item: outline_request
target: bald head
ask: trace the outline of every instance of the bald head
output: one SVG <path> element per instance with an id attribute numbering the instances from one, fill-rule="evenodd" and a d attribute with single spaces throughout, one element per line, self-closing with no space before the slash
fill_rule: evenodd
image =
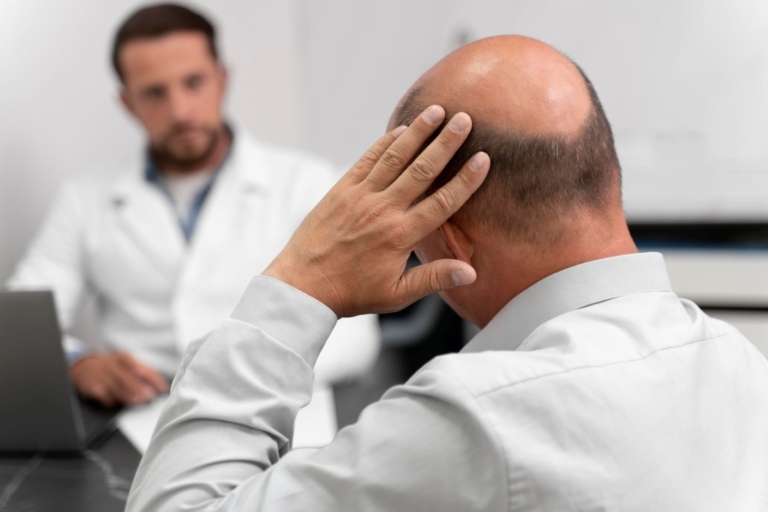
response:
<path id="1" fill-rule="evenodd" d="M 468 158 L 477 151 L 486 151 L 491 157 L 491 170 L 483 186 L 467 204 L 460 214 L 491 230 L 531 242 L 547 242 L 567 229 L 568 217 L 580 212 L 598 214 L 613 208 L 620 208 L 620 171 L 610 127 L 593 87 L 581 70 L 569 59 L 553 48 L 537 40 L 520 36 L 500 36 L 481 40 L 458 49 L 443 59 L 421 77 L 406 94 L 393 114 L 390 125 L 409 124 L 427 105 L 440 104 L 450 115 L 463 110 L 472 117 L 474 128 L 468 140 L 443 173 L 435 188 L 440 186 L 453 176 Z"/>
<path id="2" fill-rule="evenodd" d="M 520 36 L 500 36 L 481 40 L 463 47 L 445 57 L 417 81 L 412 90 L 419 90 L 423 97 L 450 110 L 462 110 L 489 126 L 530 135 L 538 134 L 572 136 L 581 129 L 591 110 L 590 95 L 582 75 L 572 62 L 553 48 L 537 40 Z"/>

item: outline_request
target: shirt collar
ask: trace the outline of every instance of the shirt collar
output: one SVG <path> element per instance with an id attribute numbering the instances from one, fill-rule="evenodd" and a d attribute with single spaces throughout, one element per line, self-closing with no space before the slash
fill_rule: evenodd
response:
<path id="1" fill-rule="evenodd" d="M 151 153 L 151 151 L 147 148 L 145 152 L 144 167 L 143 169 L 144 173 L 144 177 L 147 182 L 155 184 L 159 184 L 162 183 L 160 177 L 160 172 L 153 159 Z"/>
<path id="2" fill-rule="evenodd" d="M 505 305 L 486 327 L 465 346 L 462 352 L 479 352 L 491 350 L 515 350 L 539 326 L 560 315 L 601 302 L 627 295 L 651 292 L 670 292 L 671 288 L 662 254 L 656 253 L 644 253 L 619 256 L 591 261 L 562 270 L 543 279 L 522 292 Z"/>

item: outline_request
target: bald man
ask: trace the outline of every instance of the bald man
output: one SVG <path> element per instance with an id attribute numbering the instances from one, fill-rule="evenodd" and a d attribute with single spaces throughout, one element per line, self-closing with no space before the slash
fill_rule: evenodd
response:
<path id="1" fill-rule="evenodd" d="M 424 75 L 397 106 L 388 131 L 361 159 L 310 214 L 262 276 L 254 278 L 234 313 L 208 338 L 190 347 L 152 442 L 139 469 L 128 504 L 128 511 L 545 511 L 768 511 L 768 362 L 733 327 L 707 317 L 696 306 L 672 293 L 660 254 L 638 254 L 627 229 L 621 204 L 620 171 L 609 124 L 591 83 L 569 60 L 545 44 L 519 36 L 482 40 L 454 52 Z M 456 311 L 483 329 L 461 353 L 437 358 L 362 414 L 359 423 L 340 432 L 333 444 L 316 452 L 289 451 L 294 417 L 312 393 L 312 367 L 337 318 L 396 310 L 431 292 L 439 292 Z M 415 249 L 424 265 L 406 271 L 407 255 Z"/>

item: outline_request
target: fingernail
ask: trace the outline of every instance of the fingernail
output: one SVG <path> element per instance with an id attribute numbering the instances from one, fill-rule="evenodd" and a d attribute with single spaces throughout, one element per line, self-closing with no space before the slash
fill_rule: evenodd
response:
<path id="1" fill-rule="evenodd" d="M 399 137 L 407 128 L 407 126 L 405 125 L 401 125 L 393 130 L 393 132 L 392 132 L 395 138 Z"/>
<path id="2" fill-rule="evenodd" d="M 470 276 L 464 269 L 460 269 L 452 272 L 452 280 L 455 286 L 461 286 L 469 284 L 473 281 Z"/>
<path id="3" fill-rule="evenodd" d="M 484 152 L 478 152 L 470 159 L 469 164 L 469 169 L 476 171 L 483 169 L 489 162 L 489 156 Z"/>
<path id="4" fill-rule="evenodd" d="M 444 117 L 444 112 L 442 108 L 438 106 L 433 105 L 426 110 L 423 115 L 424 119 L 430 124 L 435 125 L 441 123 Z"/>
<path id="5" fill-rule="evenodd" d="M 470 123 L 470 120 L 468 115 L 464 113 L 459 113 L 454 116 L 450 122 L 449 126 L 453 131 L 458 132 L 462 132 L 468 128 Z"/>

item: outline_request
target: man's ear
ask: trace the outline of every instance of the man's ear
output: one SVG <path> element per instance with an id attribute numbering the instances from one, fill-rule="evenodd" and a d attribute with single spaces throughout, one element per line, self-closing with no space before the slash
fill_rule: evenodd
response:
<path id="1" fill-rule="evenodd" d="M 474 246 L 458 225 L 449 220 L 441 225 L 440 231 L 447 247 L 451 250 L 457 259 L 471 265 L 474 252 Z"/>
<path id="2" fill-rule="evenodd" d="M 136 115 L 130 98 L 128 92 L 125 87 L 122 87 L 119 96 L 122 104 L 132 115 Z"/>

